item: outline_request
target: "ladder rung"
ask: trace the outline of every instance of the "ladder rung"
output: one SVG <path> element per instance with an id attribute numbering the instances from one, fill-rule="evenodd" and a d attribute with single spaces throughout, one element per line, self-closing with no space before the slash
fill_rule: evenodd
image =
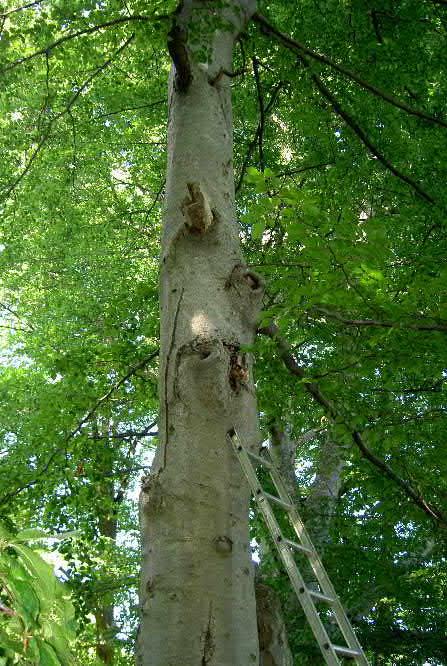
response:
<path id="1" fill-rule="evenodd" d="M 309 554 L 314 554 L 314 551 L 310 548 L 301 545 L 290 540 L 282 538 L 281 542 L 298 551 L 303 552 Z"/>
<path id="2" fill-rule="evenodd" d="M 324 594 L 313 590 L 308 588 L 307 590 L 310 595 L 315 598 L 319 600 L 324 601 L 328 603 L 332 603 L 335 602 L 335 599 Z"/>
<path id="3" fill-rule="evenodd" d="M 264 496 L 270 500 L 271 501 L 276 503 L 281 506 L 285 509 L 290 511 L 293 507 L 293 506 L 287 502 L 284 501 L 278 497 L 264 491 L 263 492 Z"/>
<path id="4" fill-rule="evenodd" d="M 342 646 L 338 646 L 333 644 L 332 648 L 338 655 L 350 658 L 354 658 L 360 656 L 362 656 L 362 652 L 361 652 L 357 650 Z"/>
<path id="5" fill-rule="evenodd" d="M 268 468 L 272 468 L 272 463 L 266 459 L 262 457 L 247 450 L 248 451 L 246 451 L 250 458 L 254 459 L 254 460 Z"/>

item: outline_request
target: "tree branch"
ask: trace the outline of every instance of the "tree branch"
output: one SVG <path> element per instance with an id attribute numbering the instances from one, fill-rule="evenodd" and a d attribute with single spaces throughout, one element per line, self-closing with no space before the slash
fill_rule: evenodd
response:
<path id="1" fill-rule="evenodd" d="M 22 324 L 24 324 L 26 328 L 22 328 L 19 330 L 25 330 L 29 332 L 33 332 L 35 330 L 32 324 L 31 324 L 19 316 L 10 306 L 3 302 L 0 302 L 0 308 L 1 308 L 10 313 L 16 320 Z"/>
<path id="2" fill-rule="evenodd" d="M 126 375 L 116 382 L 104 396 L 102 396 L 81 420 L 78 424 L 75 429 L 70 432 L 66 437 L 64 441 L 65 445 L 81 431 L 82 427 L 96 412 L 101 405 L 108 400 L 113 393 L 117 390 L 140 369 L 144 367 L 160 353 L 158 349 L 149 355 L 130 368 Z M 23 484 L 14 490 L 6 494 L 0 498 L 0 505 L 4 504 L 25 490 L 34 486 L 47 471 L 54 460 L 57 456 L 65 451 L 65 448 L 57 448 L 51 454 L 39 472 L 35 475 L 33 479 Z"/>
<path id="3" fill-rule="evenodd" d="M 162 105 L 166 104 L 166 100 L 162 99 L 154 102 L 128 107 L 123 108 L 113 111 L 97 115 L 95 118 L 102 118 L 127 112 L 147 108 L 151 108 Z"/>
<path id="4" fill-rule="evenodd" d="M 311 308 L 310 312 L 315 312 L 320 313 L 327 317 L 334 319 L 347 326 L 364 327 L 402 328 L 420 331 L 426 331 L 447 332 L 447 324 L 404 324 L 388 321 L 381 321 L 373 319 L 349 319 L 339 312 L 322 307 L 315 306 Z"/>
<path id="5" fill-rule="evenodd" d="M 158 356 L 159 350 L 157 349 L 149 355 L 130 368 L 126 375 L 124 376 L 112 386 L 106 394 L 100 398 L 78 424 L 76 428 L 69 434 L 66 441 L 68 441 L 76 435 L 81 430 L 83 425 L 91 418 L 102 404 L 108 400 L 113 393 L 117 390 L 139 370 L 146 366 L 149 362 Z"/>
<path id="6" fill-rule="evenodd" d="M 242 185 L 243 179 L 248 165 L 259 140 L 259 134 L 262 130 L 261 123 L 259 122 L 253 139 L 250 143 L 244 160 L 241 168 L 241 172 L 234 192 L 238 193 Z M 280 91 L 284 85 L 284 82 L 279 82 L 274 88 L 268 104 L 264 107 L 264 119 L 270 112 L 275 103 Z"/>
<path id="7" fill-rule="evenodd" d="M 119 487 L 114 497 L 114 503 L 118 504 L 122 502 L 124 498 L 130 482 L 131 475 L 135 468 L 131 465 L 124 470 L 124 473 L 121 478 Z M 127 452 L 126 459 L 129 462 L 136 452 L 137 444 L 140 438 L 147 435 L 154 425 L 158 422 L 154 421 L 146 427 L 138 436 L 133 436 L 132 441 Z"/>
<path id="8" fill-rule="evenodd" d="M 309 170 L 323 168 L 329 166 L 334 166 L 336 162 L 332 161 L 330 162 L 324 162 L 313 165 L 310 165 L 297 168 L 278 173 L 276 177 L 287 177 L 291 176 L 308 171 Z"/>
<path id="9" fill-rule="evenodd" d="M 12 14 L 40 5 L 45 0 L 36 0 L 20 7 L 12 9 L 4 13 L 0 14 L 0 19 L 6 18 L 7 17 Z"/>
<path id="10" fill-rule="evenodd" d="M 136 439 L 141 439 L 149 435 L 152 437 L 156 435 L 149 431 L 158 423 L 155 420 L 142 430 L 140 431 L 131 430 L 127 430 L 121 433 L 111 434 L 113 433 L 97 434 L 92 434 L 89 438 L 94 440 L 113 439 L 119 440 Z"/>
<path id="11" fill-rule="evenodd" d="M 398 475 L 388 464 L 373 453 L 366 444 L 360 432 L 349 425 L 334 405 L 322 392 L 317 382 L 303 381 L 305 389 L 317 403 L 321 405 L 331 420 L 344 424 L 350 432 L 352 439 L 364 457 L 400 488 L 409 499 L 440 525 L 447 528 L 447 515 L 433 505 L 427 502 L 421 494 L 407 481 Z M 306 373 L 298 364 L 291 352 L 288 343 L 280 336 L 277 324 L 271 324 L 258 330 L 258 332 L 269 337 L 275 342 L 283 362 L 289 372 L 300 379 L 305 381 Z"/>
<path id="12" fill-rule="evenodd" d="M 259 108 L 259 112 L 260 116 L 259 123 L 258 142 L 260 168 L 263 172 L 264 170 L 263 136 L 265 125 L 265 110 L 260 78 L 259 71 L 259 62 L 257 58 L 253 57 L 252 61 L 257 93 Z"/>
<path id="13" fill-rule="evenodd" d="M 358 124 L 351 115 L 346 112 L 332 93 L 323 83 L 317 75 L 311 73 L 311 77 L 321 94 L 329 101 L 335 113 L 341 117 L 373 155 L 394 175 L 414 189 L 417 194 L 423 199 L 429 203 L 434 204 L 435 200 L 422 189 L 420 185 L 408 176 L 397 169 L 379 150 L 371 141 L 363 129 Z"/>
<path id="14" fill-rule="evenodd" d="M 404 111 L 409 114 L 438 125 L 447 128 L 447 122 L 443 120 L 412 107 L 387 92 L 380 89 L 362 78 L 354 72 L 343 65 L 335 62 L 328 57 L 318 53 L 282 32 L 275 27 L 261 14 L 255 13 L 252 19 L 259 24 L 263 32 L 274 37 L 287 48 L 300 54 L 304 54 L 328 66 L 346 76 L 365 89 L 394 106 Z M 447 4 L 447 0 L 438 0 L 443 4 Z"/>

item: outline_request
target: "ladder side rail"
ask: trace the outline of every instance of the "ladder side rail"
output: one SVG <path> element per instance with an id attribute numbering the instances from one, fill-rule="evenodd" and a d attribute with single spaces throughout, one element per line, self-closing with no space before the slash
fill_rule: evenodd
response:
<path id="1" fill-rule="evenodd" d="M 280 543 L 275 544 L 283 562 L 296 595 L 302 607 L 314 635 L 320 648 L 323 657 L 328 666 L 340 666 L 340 661 L 322 621 L 315 606 L 311 596 L 308 591 L 294 559 L 286 545 Z"/>
<path id="2" fill-rule="evenodd" d="M 290 496 L 284 483 L 276 467 L 274 467 L 272 461 L 272 467 L 268 470 L 281 500 L 291 505 L 290 513 L 293 514 L 294 519 L 292 525 L 301 543 L 306 547 L 311 549 L 315 554 L 318 557 L 313 544 L 303 522 L 300 517 L 295 507 L 294 502 Z"/>
<path id="3" fill-rule="evenodd" d="M 359 641 L 347 616 L 346 612 L 318 554 L 314 549 L 313 554 L 308 557 L 310 565 L 324 594 L 334 599 L 331 605 L 336 620 L 348 646 L 360 652 L 361 656 L 356 657 L 357 663 L 361 666 L 369 666 L 369 665 Z M 303 524 L 295 508 L 289 511 L 290 520 L 296 531 L 296 527 L 300 528 Z M 304 528 L 304 532 L 310 542 L 310 538 Z"/>
<path id="4" fill-rule="evenodd" d="M 343 605 L 340 600 L 308 533 L 302 520 L 272 459 L 269 452 L 271 465 L 269 468 L 269 472 L 280 498 L 284 502 L 290 504 L 292 508 L 286 512 L 289 514 L 290 521 L 299 540 L 302 545 L 312 550 L 312 554 L 307 555 L 311 567 L 324 594 L 329 597 L 333 598 L 334 602 L 331 604 L 335 618 L 344 637 L 349 647 L 356 650 L 362 654 L 355 659 L 360 666 L 369 666 L 357 637 L 347 616 Z"/>
<path id="5" fill-rule="evenodd" d="M 258 477 L 243 446 L 239 450 L 236 438 L 231 438 L 232 443 L 261 512 L 264 518 L 278 553 L 285 567 L 287 573 L 325 660 L 328 666 L 340 666 L 340 662 L 333 648 L 329 637 L 298 569 L 297 565 L 286 544 L 282 544 L 282 533 L 267 499 L 264 495 Z M 278 536 L 281 539 L 278 543 Z"/>

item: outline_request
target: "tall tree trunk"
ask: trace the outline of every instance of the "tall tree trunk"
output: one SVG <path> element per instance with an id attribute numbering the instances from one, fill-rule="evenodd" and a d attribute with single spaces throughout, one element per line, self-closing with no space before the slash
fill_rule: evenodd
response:
<path id="1" fill-rule="evenodd" d="M 223 72 L 231 70 L 233 43 L 254 8 L 249 2 L 231 1 L 224 10 L 215 3 L 195 1 L 182 3 L 170 34 L 170 52 L 176 67 L 170 78 L 167 187 L 161 275 L 160 444 L 151 474 L 143 485 L 140 502 L 143 537 L 143 560 L 141 594 L 141 619 L 136 662 L 143 666 L 215 665 L 247 666 L 259 662 L 253 575 L 249 546 L 247 485 L 225 435 L 234 426 L 250 447 L 259 441 L 250 359 L 241 346 L 252 343 L 263 288 L 258 277 L 247 269 L 242 258 L 234 209 L 234 190 L 232 160 L 232 119 L 229 77 Z M 208 64 L 198 64 L 199 48 L 206 46 L 210 55 Z M 209 25 L 215 19 L 228 21 L 228 30 Z"/>

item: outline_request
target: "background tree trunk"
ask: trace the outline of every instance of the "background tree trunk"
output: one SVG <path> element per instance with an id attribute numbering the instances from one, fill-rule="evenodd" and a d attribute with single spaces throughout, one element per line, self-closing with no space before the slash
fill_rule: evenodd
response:
<path id="1" fill-rule="evenodd" d="M 273 589 L 261 582 L 257 582 L 256 587 L 256 596 L 258 628 L 260 655 L 259 666 L 293 666 L 293 659 L 288 642 L 286 629 L 279 597 Z"/>
<path id="2" fill-rule="evenodd" d="M 95 612 L 96 634 L 96 653 L 99 659 L 106 664 L 113 664 L 114 647 L 113 640 L 116 630 L 113 615 L 113 604 L 109 602 L 105 602 L 98 598 Z M 99 517 L 98 526 L 100 535 L 116 541 L 117 529 L 116 511 L 111 515 L 104 515 Z M 109 490 L 110 503 L 114 501 L 113 488 L 110 484 L 104 484 L 104 490 Z M 102 493 L 102 498 L 106 495 Z"/>
<path id="3" fill-rule="evenodd" d="M 330 530 L 336 510 L 343 479 L 343 473 L 345 469 L 348 452 L 347 446 L 336 442 L 330 432 L 324 434 L 324 439 L 321 446 L 318 466 L 316 472 L 316 476 L 305 503 L 306 526 L 310 533 L 315 546 L 322 557 L 325 549 L 330 539 Z"/>
<path id="4" fill-rule="evenodd" d="M 213 9 L 202 1 L 184 4 L 171 31 L 170 51 L 177 68 L 171 73 L 165 225 L 163 234 L 161 279 L 160 444 L 151 474 L 143 485 L 141 497 L 141 517 L 144 543 L 141 594 L 141 619 L 137 661 L 144 666 L 177 666 L 181 664 L 245 666 L 259 662 L 253 575 L 249 544 L 248 517 L 249 492 L 238 463 L 234 457 L 225 434 L 235 426 L 248 446 L 254 446 L 259 439 L 250 359 L 242 348 L 253 340 L 262 291 L 259 277 L 248 271 L 242 259 L 234 210 L 234 190 L 232 160 L 232 120 L 229 78 L 222 72 L 231 70 L 233 44 L 249 13 L 243 2 L 233 2 L 231 10 Z M 187 28 L 192 26 L 211 56 L 207 65 L 200 64 Z M 228 22 L 228 30 L 215 30 L 209 22 L 217 18 Z"/>

